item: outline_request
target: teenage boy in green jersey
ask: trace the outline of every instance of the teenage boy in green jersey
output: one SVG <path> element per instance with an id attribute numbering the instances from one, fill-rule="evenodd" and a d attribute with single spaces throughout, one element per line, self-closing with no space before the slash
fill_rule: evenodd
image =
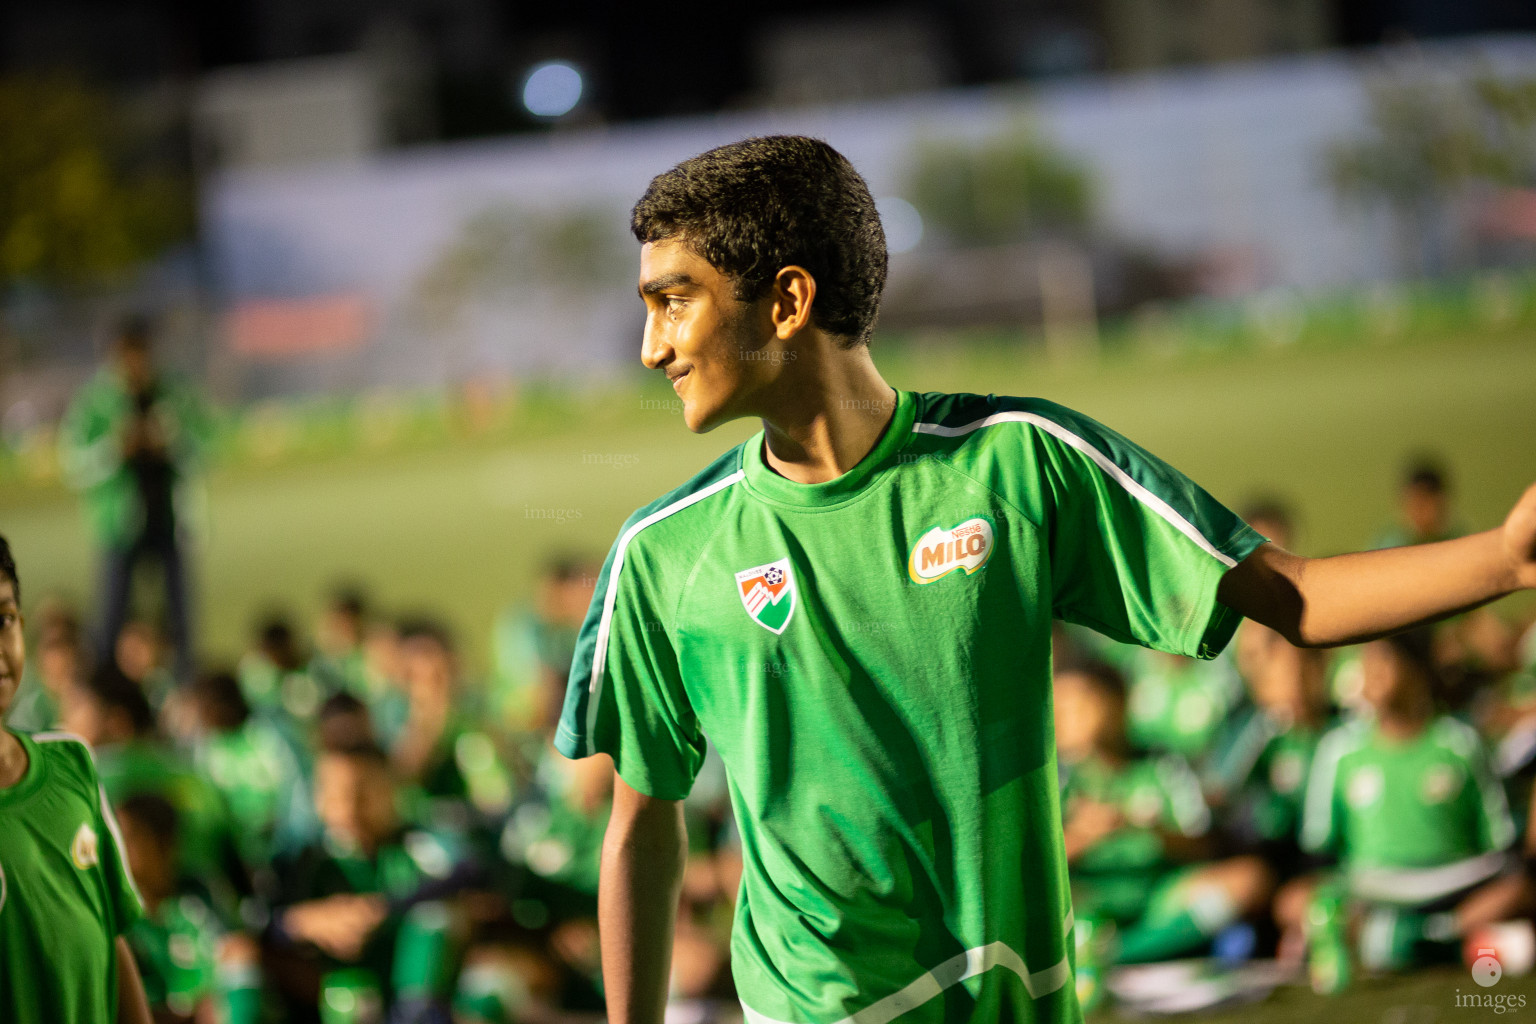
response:
<path id="1" fill-rule="evenodd" d="M 1363 697 L 1373 715 L 1333 729 L 1319 745 L 1307 791 L 1301 838 L 1308 851 L 1337 853 L 1343 876 L 1337 883 L 1364 921 L 1359 928 L 1359 957 L 1367 967 L 1399 970 L 1426 956 L 1455 954 L 1454 904 L 1508 867 L 1507 851 L 1516 836 L 1502 787 L 1492 771 L 1480 738 L 1470 726 L 1437 711 L 1430 635 L 1427 629 L 1372 642 L 1362 651 Z"/>
<path id="2" fill-rule="evenodd" d="M 151 1018 L 136 965 L 124 935 L 141 913 L 115 822 L 100 787 L 88 748 L 76 738 L 62 733 L 21 734 L 3 728 L 25 666 L 18 572 L 7 541 L 0 536 L 0 1019 L 10 1024 L 52 1024 L 77 1021 L 150 1023 Z"/>
<path id="3" fill-rule="evenodd" d="M 1043 400 L 894 391 L 879 375 L 868 349 L 886 273 L 885 241 L 868 187 L 844 158 L 818 140 L 777 136 L 734 144 L 690 160 L 654 180 L 633 213 L 646 322 L 641 361 L 671 379 L 688 427 L 698 433 L 745 415 L 762 419 L 764 430 L 628 520 L 610 553 L 577 648 L 557 746 L 570 757 L 609 752 L 620 775 L 605 846 L 599 911 L 611 1021 L 660 1021 L 684 844 L 681 802 L 710 742 L 727 766 L 745 863 L 733 938 L 733 972 L 750 1021 L 796 1021 L 1074 1020 L 1070 911 L 1051 724 L 1051 620 L 1077 621 L 1118 640 L 1204 658 L 1224 647 L 1241 614 L 1258 618 L 1301 645 L 1334 645 L 1392 631 L 1536 583 L 1536 487 L 1526 494 L 1503 529 L 1423 548 L 1308 560 L 1271 546 L 1185 477 L 1096 422 Z"/>

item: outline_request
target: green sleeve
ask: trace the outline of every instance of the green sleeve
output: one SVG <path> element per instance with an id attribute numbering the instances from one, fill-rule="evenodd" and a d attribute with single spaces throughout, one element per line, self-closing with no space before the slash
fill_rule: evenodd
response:
<path id="1" fill-rule="evenodd" d="M 1215 599 L 1220 578 L 1265 540 L 1183 474 L 1092 419 L 1048 403 L 1037 403 L 1034 419 L 1037 458 L 1045 479 L 1054 609 L 1059 618 L 1090 627 L 1116 640 L 1205 660 L 1214 657 L 1230 640 L 1241 617 Z"/>
<path id="2" fill-rule="evenodd" d="M 174 410 L 175 432 L 171 440 L 172 459 L 182 473 L 199 468 L 203 462 L 213 436 L 213 419 L 209 408 L 201 396 L 189 383 L 176 379 L 169 386 L 169 403 Z"/>
<path id="3" fill-rule="evenodd" d="M 60 458 L 67 479 L 75 489 L 88 490 L 116 475 L 123 467 L 116 418 L 114 414 L 115 399 L 112 390 L 102 377 L 98 376 L 86 384 L 70 403 L 60 424 L 59 444 Z"/>
<path id="4" fill-rule="evenodd" d="M 678 800 L 687 796 L 704 759 L 705 743 L 683 685 L 676 654 L 668 629 L 670 608 L 651 582 L 651 559 L 642 544 L 626 543 L 628 527 L 609 554 L 578 640 L 555 747 L 569 758 L 609 753 L 621 778 L 631 787 L 656 798 Z"/>

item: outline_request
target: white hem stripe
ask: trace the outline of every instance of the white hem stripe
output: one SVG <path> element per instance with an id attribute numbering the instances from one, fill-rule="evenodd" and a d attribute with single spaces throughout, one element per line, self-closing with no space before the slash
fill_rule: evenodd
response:
<path id="1" fill-rule="evenodd" d="M 603 609 L 595 642 L 589 691 L 589 706 L 587 712 L 585 747 L 588 756 L 596 753 L 595 738 L 597 714 L 603 679 L 612 617 L 616 603 L 617 591 L 628 543 L 643 529 L 740 481 L 744 476 L 742 469 L 737 471 L 707 487 L 686 496 L 639 520 L 623 533 L 618 542 L 605 593 Z"/>
<path id="2" fill-rule="evenodd" d="M 1054 421 L 1034 413 L 1011 411 L 996 413 L 962 426 L 950 427 L 934 423 L 920 422 L 913 424 L 913 432 L 948 437 L 960 436 L 997 423 L 1012 422 L 1028 423 L 1048 432 L 1086 455 L 1132 495 L 1228 568 L 1235 567 L 1236 561 L 1220 551 L 1190 522 L 1161 498 L 1133 479 L 1126 471 L 1086 440 Z"/>
<path id="3" fill-rule="evenodd" d="M 1071 981 L 1071 969 L 1067 955 L 1054 965 L 1041 971 L 1031 972 L 1022 957 L 1008 945 L 999 940 L 958 954 L 921 976 L 904 988 L 840 1020 L 835 1024 L 887 1024 L 961 982 L 1001 966 L 1017 974 L 1032 999 L 1037 999 L 1055 992 Z M 741 1003 L 747 1024 L 787 1024 L 764 1015 Z M 1062 924 L 1069 943 L 1075 922 L 1070 909 Z"/>

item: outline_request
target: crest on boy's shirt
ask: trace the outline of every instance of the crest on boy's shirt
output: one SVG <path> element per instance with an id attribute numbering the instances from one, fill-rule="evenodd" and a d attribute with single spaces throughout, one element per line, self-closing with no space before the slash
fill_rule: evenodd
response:
<path id="1" fill-rule="evenodd" d="M 739 596 L 748 615 L 757 623 L 775 634 L 782 634 L 791 619 L 796 603 L 796 587 L 792 569 L 788 557 L 776 561 L 737 572 L 735 578 Z"/>
<path id="2" fill-rule="evenodd" d="M 77 869 L 84 870 L 96 866 L 99 860 L 98 837 L 88 823 L 83 823 L 75 835 L 70 848 L 71 860 Z"/>

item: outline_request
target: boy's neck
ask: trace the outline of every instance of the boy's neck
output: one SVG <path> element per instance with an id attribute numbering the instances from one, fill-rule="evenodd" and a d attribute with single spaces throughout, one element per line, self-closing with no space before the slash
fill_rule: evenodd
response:
<path id="1" fill-rule="evenodd" d="M 814 484 L 833 480 L 858 464 L 874 448 L 894 416 L 898 394 L 882 378 L 864 346 L 844 350 L 828 341 L 801 349 L 806 356 L 774 385 L 773 410 L 762 415 L 765 434 L 764 456 L 770 468 L 795 483 Z"/>
<path id="2" fill-rule="evenodd" d="M 1434 716 L 1432 710 L 1417 710 L 1413 711 L 1385 711 L 1377 717 L 1377 730 L 1386 739 L 1396 742 L 1406 742 L 1417 738 L 1425 732 Z"/>
<path id="3" fill-rule="evenodd" d="M 1117 770 L 1124 768 L 1131 760 L 1129 753 L 1128 746 L 1124 744 L 1103 744 L 1093 748 L 1090 756 L 1110 768 Z"/>
<path id="4" fill-rule="evenodd" d="M 17 737 L 6 728 L 0 725 L 0 789 L 6 789 L 17 784 L 25 774 L 28 767 L 28 756 L 25 748 Z"/>

